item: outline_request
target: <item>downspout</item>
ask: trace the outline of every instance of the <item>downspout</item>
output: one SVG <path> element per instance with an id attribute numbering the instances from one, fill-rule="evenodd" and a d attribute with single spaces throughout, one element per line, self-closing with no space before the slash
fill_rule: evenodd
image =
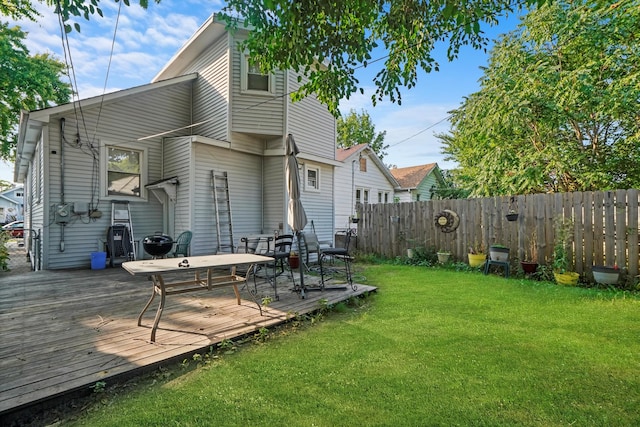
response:
<path id="1" fill-rule="evenodd" d="M 355 183 L 354 179 L 355 175 L 355 165 L 356 159 L 352 160 L 352 184 L 351 186 L 352 192 L 351 217 L 355 216 L 354 215 L 355 202 L 354 197 L 355 187 Z"/>
<path id="2" fill-rule="evenodd" d="M 65 201 L 64 165 L 65 160 L 64 141 L 65 122 L 65 118 L 60 118 L 60 141 L 61 145 L 60 152 L 60 191 L 61 205 L 64 205 Z M 64 252 L 65 248 L 65 244 L 64 237 L 65 227 L 66 223 L 61 222 L 61 233 L 60 248 L 60 252 Z"/>

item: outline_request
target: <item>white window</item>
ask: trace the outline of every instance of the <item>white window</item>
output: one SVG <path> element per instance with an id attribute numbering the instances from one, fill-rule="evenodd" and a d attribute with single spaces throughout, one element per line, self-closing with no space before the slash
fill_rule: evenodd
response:
<path id="1" fill-rule="evenodd" d="M 146 193 L 144 190 L 146 171 L 145 161 L 146 151 L 114 146 L 106 146 L 104 150 L 103 160 L 104 182 L 104 189 L 103 194 L 108 197 L 111 196 L 115 198 L 146 198 Z"/>
<path id="2" fill-rule="evenodd" d="M 254 94 L 259 94 L 274 95 L 274 80 L 273 75 L 267 74 L 263 74 L 260 69 L 259 63 L 250 60 L 249 55 L 245 54 L 241 64 L 241 72 L 242 76 L 241 87 L 242 92 L 246 92 Z"/>
<path id="3" fill-rule="evenodd" d="M 311 167 L 306 166 L 305 171 L 305 189 L 309 191 L 320 191 L 320 172 L 319 168 Z"/>
<path id="4" fill-rule="evenodd" d="M 356 203 L 365 203 L 365 204 L 369 203 L 369 193 L 370 193 L 369 189 L 360 188 L 356 188 Z"/>
<path id="5" fill-rule="evenodd" d="M 384 204 L 389 203 L 389 194 L 390 193 L 386 192 L 384 194 Z"/>
<path id="6" fill-rule="evenodd" d="M 378 203 L 382 203 L 383 201 L 383 194 L 382 192 L 378 192 Z"/>

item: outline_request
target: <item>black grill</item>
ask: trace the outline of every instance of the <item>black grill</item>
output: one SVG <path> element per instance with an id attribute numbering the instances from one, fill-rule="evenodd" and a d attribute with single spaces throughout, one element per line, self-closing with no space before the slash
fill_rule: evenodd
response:
<path id="1" fill-rule="evenodd" d="M 169 253 L 173 246 L 173 239 L 169 236 L 161 233 L 157 233 L 153 235 L 147 236 L 143 239 L 143 245 L 145 252 L 154 257 L 160 257 L 165 255 Z"/>

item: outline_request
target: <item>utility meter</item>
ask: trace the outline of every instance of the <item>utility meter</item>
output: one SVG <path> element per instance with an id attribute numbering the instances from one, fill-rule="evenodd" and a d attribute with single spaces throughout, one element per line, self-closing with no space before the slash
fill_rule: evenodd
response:
<path id="1" fill-rule="evenodd" d="M 56 223 L 66 223 L 70 221 L 71 213 L 71 204 L 65 204 L 67 203 L 63 204 L 60 204 L 56 205 L 55 210 L 55 219 Z"/>

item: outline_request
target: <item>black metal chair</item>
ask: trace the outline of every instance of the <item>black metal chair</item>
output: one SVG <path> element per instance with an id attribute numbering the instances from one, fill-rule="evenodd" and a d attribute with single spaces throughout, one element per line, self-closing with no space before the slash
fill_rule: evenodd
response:
<path id="1" fill-rule="evenodd" d="M 295 287 L 295 279 L 291 268 L 289 264 L 289 259 L 293 242 L 294 236 L 289 234 L 282 235 L 278 235 L 274 241 L 274 248 L 273 252 L 264 255 L 274 258 L 274 262 L 267 266 L 273 269 L 271 278 L 275 296 L 277 301 L 279 297 L 277 290 L 277 277 L 282 274 L 283 274 L 287 269 Z"/>
<path id="2" fill-rule="evenodd" d="M 351 265 L 355 258 L 350 253 L 350 245 L 353 232 L 352 230 L 346 230 L 348 231 L 336 233 L 336 237 L 344 233 L 343 246 L 323 249 L 320 252 L 319 260 L 321 279 L 321 290 L 330 289 L 347 289 L 343 287 L 338 288 L 334 287 L 328 288 L 324 285 L 326 281 L 325 276 L 333 275 L 339 271 L 339 264 L 342 264 L 347 282 L 353 291 L 357 290 L 357 286 L 353 282 Z M 326 261 L 332 261 L 332 265 L 328 266 Z M 337 244 L 338 239 L 336 239 Z"/>

